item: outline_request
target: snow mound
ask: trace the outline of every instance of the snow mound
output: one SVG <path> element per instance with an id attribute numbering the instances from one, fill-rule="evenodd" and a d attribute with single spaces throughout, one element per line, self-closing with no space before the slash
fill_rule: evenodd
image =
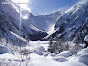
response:
<path id="1" fill-rule="evenodd" d="M 4 46 L 0 46 L 0 54 L 6 53 L 10 53 L 10 49 L 9 48 Z"/>
<path id="2" fill-rule="evenodd" d="M 38 50 L 42 52 L 45 52 L 45 48 L 42 46 L 40 46 Z"/>
<path id="3" fill-rule="evenodd" d="M 62 56 L 57 56 L 59 57 L 54 57 L 53 60 L 60 62 L 64 62 L 68 60 L 66 58 Z"/>
<path id="4" fill-rule="evenodd" d="M 77 55 L 81 55 L 87 53 L 88 53 L 88 48 L 84 48 L 86 49 L 83 49 L 77 53 Z"/>
<path id="5" fill-rule="evenodd" d="M 62 52 L 56 56 L 62 56 L 67 57 L 72 56 L 72 53 L 69 51 L 66 51 Z"/>
<path id="6" fill-rule="evenodd" d="M 86 63 L 84 64 L 88 65 L 88 53 L 84 54 L 79 57 L 79 62 Z"/>
<path id="7" fill-rule="evenodd" d="M 45 57 L 32 53 L 31 56 L 31 60 L 34 66 L 88 66 L 83 63 L 79 62 L 75 62 L 75 60 L 63 62 L 58 62 L 54 60 L 53 60 L 50 58 Z M 53 58 L 54 58 L 54 57 L 53 56 Z M 63 57 L 62 56 L 62 58 L 63 58 Z"/>

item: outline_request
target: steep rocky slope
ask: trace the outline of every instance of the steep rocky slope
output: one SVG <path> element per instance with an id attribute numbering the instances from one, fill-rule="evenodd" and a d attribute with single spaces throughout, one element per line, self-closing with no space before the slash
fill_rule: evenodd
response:
<path id="1" fill-rule="evenodd" d="M 45 38 L 48 39 L 49 39 L 50 36 L 55 37 L 56 35 L 57 33 L 58 35 L 58 37 L 64 39 L 68 38 L 70 40 L 74 40 L 74 38 L 78 35 L 76 34 L 80 34 L 80 35 L 83 41 L 84 36 L 88 33 L 88 30 L 87 32 L 88 29 L 86 27 L 88 24 L 88 1 L 87 0 L 83 0 L 85 1 L 82 1 L 74 5 L 74 6 L 69 9 L 62 15 L 61 16 L 57 21 L 55 27 L 56 31 L 51 35 L 48 37 Z M 85 32 L 84 31 L 84 29 L 85 27 L 86 29 L 86 32 Z M 83 34 L 83 32 L 85 33 L 86 34 Z"/>

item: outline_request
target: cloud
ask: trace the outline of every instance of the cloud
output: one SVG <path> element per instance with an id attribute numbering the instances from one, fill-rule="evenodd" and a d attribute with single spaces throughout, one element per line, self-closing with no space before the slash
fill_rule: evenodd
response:
<path id="1" fill-rule="evenodd" d="M 17 4 L 22 8 L 29 11 L 30 13 L 31 9 L 29 6 L 28 8 L 28 4 L 30 4 L 30 1 L 28 0 L 11 0 L 15 3 L 19 3 Z M 25 3 L 23 4 L 19 4 L 20 3 Z"/>
<path id="2" fill-rule="evenodd" d="M 20 12 L 18 7 L 16 7 L 13 3 L 13 6 L 19 14 L 20 13 L 21 13 L 21 17 L 24 19 L 28 19 L 30 15 L 31 9 L 32 8 L 28 7 L 28 4 L 30 4 L 30 1 L 28 0 L 12 0 L 12 1 L 21 7 L 21 12 Z M 23 4 L 20 4 L 21 3 Z"/>

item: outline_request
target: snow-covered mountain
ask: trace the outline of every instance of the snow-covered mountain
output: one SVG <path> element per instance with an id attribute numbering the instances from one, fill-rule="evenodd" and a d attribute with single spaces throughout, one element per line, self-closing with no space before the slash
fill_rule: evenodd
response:
<path id="1" fill-rule="evenodd" d="M 69 40 L 73 40 L 76 36 L 77 34 L 81 34 L 80 35 L 83 41 L 84 36 L 87 34 L 88 34 L 88 0 L 83 0 L 85 1 L 82 1 L 76 4 L 65 12 L 65 13 L 61 15 L 61 16 L 57 21 L 55 27 L 56 31 L 51 35 L 53 37 L 57 36 L 55 35 L 58 34 L 58 37 L 64 39 L 68 38 Z M 50 36 L 49 36 L 45 37 L 48 39 Z"/>
<path id="2" fill-rule="evenodd" d="M 61 14 L 63 12 L 59 11 L 58 11 L 54 13 L 48 15 L 44 15 L 34 16 L 33 14 L 26 10 L 22 9 L 21 15 L 22 14 L 20 18 L 20 13 L 16 10 L 19 9 L 19 6 L 15 4 L 16 5 L 10 4 L 2 4 L 2 2 L 10 2 L 8 1 L 13 2 L 10 0 L 3 0 L 1 1 L 0 2 L 0 37 L 6 38 L 7 39 L 11 39 L 9 40 L 14 39 L 16 39 L 17 40 L 20 35 L 21 39 L 22 37 L 29 40 L 42 40 L 40 39 L 48 35 L 47 33 L 52 31 L 49 30 L 53 29 L 54 31 L 54 26 L 57 20 Z M 24 19 L 25 14 L 29 14 L 28 17 L 28 19 Z"/>
<path id="3" fill-rule="evenodd" d="M 21 34 L 19 35 L 28 39 L 35 40 L 40 39 L 47 35 L 47 33 L 43 31 L 38 30 L 30 28 L 30 27 L 27 23 L 22 21 L 21 26 L 21 27 L 18 26 L 20 26 L 20 15 L 12 5 L 13 4 L 3 4 L 5 5 L 1 4 L 0 5 L 0 36 L 11 40 L 13 36 L 15 37 L 17 36 L 15 36 L 10 32 L 12 32 L 18 35 Z M 8 1 L 7 2 L 10 0 L 2 0 L 4 1 L 0 1 L 0 3 L 4 2 Z M 31 37 L 35 36 L 35 38 L 34 39 Z M 24 19 L 22 18 L 21 18 L 22 20 Z M 21 30 L 19 29 L 20 28 L 21 28 Z"/>
<path id="4" fill-rule="evenodd" d="M 32 26 L 30 27 L 34 27 L 43 31 L 47 32 L 47 33 L 52 31 L 53 29 L 54 31 L 54 27 L 57 20 L 64 11 L 59 11 L 55 12 L 51 14 L 47 15 L 43 15 L 35 16 L 32 14 L 29 15 L 29 19 L 26 20 L 26 22 L 30 25 Z"/>

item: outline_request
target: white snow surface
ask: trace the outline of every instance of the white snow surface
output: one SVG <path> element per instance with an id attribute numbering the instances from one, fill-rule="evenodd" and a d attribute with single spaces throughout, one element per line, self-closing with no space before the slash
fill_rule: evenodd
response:
<path id="1" fill-rule="evenodd" d="M 65 51 L 59 54 L 58 55 L 54 53 L 44 52 L 44 48 L 46 50 L 48 46 L 48 41 L 33 41 L 35 42 L 31 41 L 30 42 L 29 44 L 31 45 L 27 45 L 26 49 L 27 48 L 33 47 L 30 49 L 32 50 L 32 48 L 33 48 L 38 51 L 34 52 L 36 51 L 33 52 L 33 50 L 31 54 L 30 52 L 30 59 L 31 57 L 29 64 L 28 62 L 28 66 L 50 66 L 48 65 L 53 66 L 88 66 L 88 61 L 87 63 L 88 57 L 88 52 L 84 52 L 84 51 L 88 51 L 88 48 L 82 50 L 77 53 L 81 53 L 78 55 L 79 54 L 75 55 L 73 55 L 69 52 L 71 51 Z M 11 61 L 10 66 L 13 66 L 13 64 L 17 66 L 21 65 L 20 64 L 18 57 L 8 52 L 6 53 L 0 54 L 0 62 L 4 59 L 6 59 L 6 61 L 3 61 L 7 63 L 10 61 Z M 26 64 L 26 62 L 22 62 L 22 65 L 20 66 L 25 66 Z M 36 48 L 35 46 L 36 44 Z"/>

